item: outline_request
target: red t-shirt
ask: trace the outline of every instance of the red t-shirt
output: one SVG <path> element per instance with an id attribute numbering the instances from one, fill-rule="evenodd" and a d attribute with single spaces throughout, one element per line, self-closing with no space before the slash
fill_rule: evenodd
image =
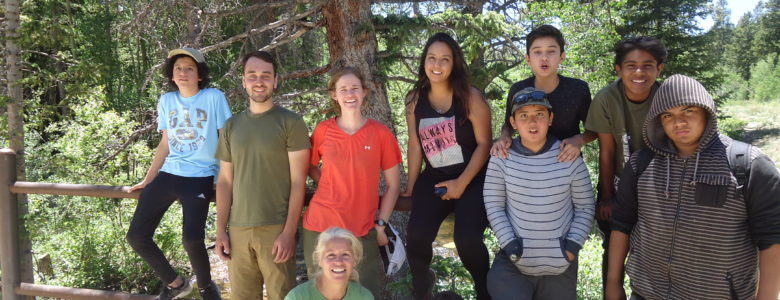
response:
<path id="1" fill-rule="evenodd" d="M 379 204 L 379 194 L 380 172 L 400 164 L 402 159 L 397 140 L 389 129 L 377 121 L 370 119 L 353 135 L 349 135 L 338 126 L 335 118 L 321 122 L 314 130 L 311 140 L 312 144 L 310 164 L 315 167 L 321 162 L 321 175 L 317 189 L 305 213 L 303 223 L 304 228 L 312 231 L 321 232 L 333 226 L 337 226 L 350 230 L 357 236 L 365 236 L 374 225 L 374 220 Z"/>

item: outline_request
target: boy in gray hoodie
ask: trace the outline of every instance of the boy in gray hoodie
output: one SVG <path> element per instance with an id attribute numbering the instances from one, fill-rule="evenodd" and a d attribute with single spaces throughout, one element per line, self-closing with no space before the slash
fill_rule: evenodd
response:
<path id="1" fill-rule="evenodd" d="M 493 299 L 576 299 L 577 255 L 587 238 L 595 212 L 595 201 L 588 171 L 581 157 L 569 162 L 559 162 L 560 141 L 547 134 L 553 117 L 547 95 L 542 91 L 530 86 L 512 96 L 510 123 L 521 137 L 512 141 L 507 158 L 491 157 L 488 167 L 483 192 L 485 205 L 489 221 L 502 247 L 488 274 L 488 291 Z"/>
<path id="2" fill-rule="evenodd" d="M 606 299 L 626 299 L 621 281 L 626 255 L 631 253 L 625 268 L 631 281 L 632 299 L 777 299 L 780 282 L 780 177 L 772 161 L 756 147 L 746 147 L 749 160 L 746 184 L 740 187 L 729 163 L 729 146 L 738 142 L 718 133 L 715 102 L 699 82 L 686 76 L 675 75 L 668 78 L 658 89 L 643 127 L 643 139 L 649 148 L 633 154 L 621 175 L 611 221 L 612 226 Z"/>

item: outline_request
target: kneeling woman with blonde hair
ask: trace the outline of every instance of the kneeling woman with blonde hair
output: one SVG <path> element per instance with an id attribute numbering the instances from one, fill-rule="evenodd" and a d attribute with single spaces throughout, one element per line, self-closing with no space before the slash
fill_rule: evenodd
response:
<path id="1" fill-rule="evenodd" d="M 318 267 L 313 279 L 302 284 L 293 289 L 285 298 L 285 300 L 299 300 L 320 299 L 335 300 L 339 299 L 348 300 L 370 300 L 375 299 L 370 291 L 358 283 L 358 273 L 355 268 L 361 260 L 363 255 L 362 245 L 358 238 L 348 230 L 337 227 L 332 227 L 319 234 L 313 256 L 313 261 Z"/>

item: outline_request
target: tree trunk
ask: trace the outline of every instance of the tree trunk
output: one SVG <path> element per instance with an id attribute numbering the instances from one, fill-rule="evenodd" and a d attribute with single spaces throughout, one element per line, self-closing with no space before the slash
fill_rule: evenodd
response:
<path id="1" fill-rule="evenodd" d="M 20 49 L 16 42 L 19 36 L 17 31 L 20 23 L 20 4 L 18 0 L 5 0 L 6 24 L 6 50 L 7 92 L 9 97 L 7 110 L 8 116 L 8 131 L 10 148 L 17 153 L 17 180 L 25 181 L 24 152 L 24 131 L 22 87 L 19 83 L 22 78 L 20 56 Z M 33 283 L 33 277 L 31 251 L 31 243 L 28 232 L 24 225 L 24 217 L 28 212 L 26 195 L 20 194 L 17 198 L 19 209 L 20 226 L 19 231 L 19 245 L 22 258 L 20 264 L 21 278 L 22 282 Z"/>
<path id="2" fill-rule="evenodd" d="M 7 122 L 7 105 L 0 105 L 0 116 L 6 116 L 0 119 L 0 148 L 9 148 L 8 142 L 10 138 L 9 136 Z M 0 97 L 5 97 L 7 94 L 7 81 L 6 79 L 7 75 L 5 59 L 4 57 L 0 57 Z M 5 44 L 4 34 L 0 43 L 1 44 Z"/>
<path id="3" fill-rule="evenodd" d="M 22 87 L 18 83 L 21 79 L 20 49 L 16 43 L 18 36 L 17 30 L 19 26 L 19 19 L 20 9 L 18 0 L 5 0 L 6 18 L 6 48 L 5 52 L 7 89 L 8 101 L 7 105 L 8 119 L 8 125 L 10 146 L 17 154 L 19 164 L 23 164 L 24 135 L 23 126 L 23 102 Z M 17 179 L 23 180 L 24 168 L 17 168 Z"/>
<path id="4" fill-rule="evenodd" d="M 327 42 L 330 55 L 330 64 L 333 69 L 346 66 L 350 66 L 358 69 L 363 73 L 370 92 L 366 100 L 364 111 L 367 117 L 380 121 L 395 132 L 395 128 L 392 119 L 392 115 L 387 97 L 386 88 L 383 81 L 379 79 L 376 58 L 378 46 L 371 18 L 371 0 L 333 0 L 324 5 L 322 12 L 325 20 Z"/>

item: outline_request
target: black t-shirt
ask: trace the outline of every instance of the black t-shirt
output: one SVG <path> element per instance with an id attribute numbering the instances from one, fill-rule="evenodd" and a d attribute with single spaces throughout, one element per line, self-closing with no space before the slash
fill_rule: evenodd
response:
<path id="1" fill-rule="evenodd" d="M 429 172 L 441 178 L 451 179 L 460 175 L 466 168 L 477 145 L 472 122 L 467 118 L 461 121 L 463 109 L 460 101 L 454 95 L 449 111 L 439 113 L 432 108 L 428 98 L 428 93 L 421 93 L 415 108 L 416 131 L 423 151 L 423 157 L 426 164 L 424 172 Z"/>
<path id="2" fill-rule="evenodd" d="M 586 119 L 591 101 L 591 96 L 588 84 L 581 80 L 558 75 L 560 80 L 558 86 L 550 93 L 547 96 L 550 102 L 554 116 L 552 125 L 548 132 L 557 139 L 562 140 L 580 134 L 580 122 L 584 123 Z M 532 76 L 511 86 L 507 97 L 507 101 L 504 126 L 511 128 L 509 121 L 512 106 L 511 99 L 514 94 L 528 87 L 534 87 L 535 76 Z"/>

